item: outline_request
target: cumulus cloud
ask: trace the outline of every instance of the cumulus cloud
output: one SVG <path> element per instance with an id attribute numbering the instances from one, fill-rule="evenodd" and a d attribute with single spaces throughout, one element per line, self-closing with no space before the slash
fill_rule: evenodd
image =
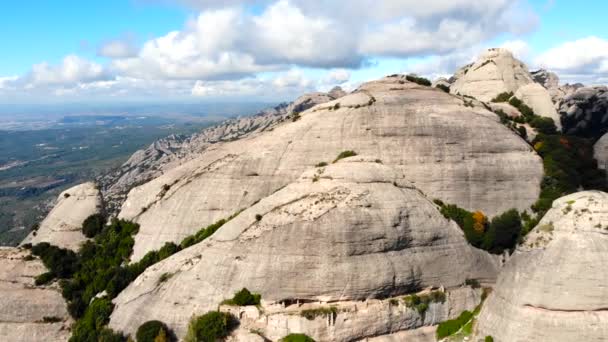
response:
<path id="1" fill-rule="evenodd" d="M 468 0 L 439 0 L 423 2 L 416 0 L 352 0 L 346 3 L 340 0 L 221 0 L 138 0 L 146 2 L 172 2 L 194 7 L 201 12 L 185 24 L 183 28 L 146 41 L 137 49 L 129 37 L 105 41 L 99 48 L 97 55 L 112 58 L 105 66 L 71 55 L 58 65 L 43 63 L 34 66 L 28 75 L 1 84 L 21 84 L 29 88 L 46 87 L 64 96 L 81 92 L 106 91 L 113 94 L 136 92 L 145 93 L 144 87 L 173 86 L 181 92 L 197 95 L 240 93 L 256 94 L 271 89 L 323 89 L 331 84 L 348 84 L 351 70 L 364 66 L 371 60 L 384 57 L 432 57 L 426 65 L 417 65 L 414 69 L 453 69 L 467 59 L 471 48 L 505 33 L 519 34 L 531 30 L 538 20 L 525 1 L 501 0 L 472 1 Z M 326 69 L 331 71 L 317 79 L 307 78 L 298 68 Z M 259 78 L 260 73 L 279 73 L 272 79 Z"/>
<path id="2" fill-rule="evenodd" d="M 559 74 L 561 79 L 567 82 L 583 82 L 595 84 L 603 84 L 607 83 L 608 77 L 608 40 L 593 36 L 563 43 L 540 54 L 535 60 L 535 64 L 540 67 L 555 71 Z"/>
<path id="3" fill-rule="evenodd" d="M 67 55 L 59 65 L 52 65 L 46 62 L 34 65 L 29 73 L 23 78 L 19 80 L 25 82 L 27 87 L 32 87 L 48 85 L 58 85 L 70 83 L 87 82 L 95 81 L 107 77 L 103 67 L 99 64 L 87 60 L 75 55 Z"/>
<path id="4" fill-rule="evenodd" d="M 99 48 L 97 53 L 99 56 L 111 58 L 127 58 L 136 56 L 138 51 L 135 45 L 132 37 L 126 36 L 127 37 L 107 41 L 101 44 Z"/>

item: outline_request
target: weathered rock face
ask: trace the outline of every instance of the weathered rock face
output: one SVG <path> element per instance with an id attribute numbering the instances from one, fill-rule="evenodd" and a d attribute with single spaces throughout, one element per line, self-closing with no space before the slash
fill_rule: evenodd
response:
<path id="1" fill-rule="evenodd" d="M 593 138 L 598 138 L 608 131 L 608 88 L 604 86 L 596 87 L 583 87 L 578 89 L 572 94 L 564 98 L 559 107 L 564 133 L 579 136 Z"/>
<path id="2" fill-rule="evenodd" d="M 544 69 L 538 69 L 540 70 L 530 72 L 532 77 L 535 82 L 541 85 L 548 90 L 550 89 L 554 89 L 559 87 L 559 77 L 554 73 L 548 71 Z"/>
<path id="3" fill-rule="evenodd" d="M 107 208 L 110 213 L 117 213 L 129 190 L 136 186 L 144 183 L 185 162 L 194 158 L 211 146 L 216 143 L 233 141 L 254 134 L 269 130 L 292 114 L 304 111 L 316 105 L 336 99 L 347 94 L 339 87 L 335 87 L 328 93 L 313 93 L 303 95 L 290 104 L 281 104 L 275 107 L 262 111 L 255 115 L 228 120 L 190 136 L 174 135 L 158 140 L 145 149 L 136 152 L 118 169 L 100 178 Z"/>
<path id="4" fill-rule="evenodd" d="M 596 143 L 594 146 L 594 156 L 598 163 L 598 169 L 608 170 L 608 134 L 604 134 Z"/>
<path id="5" fill-rule="evenodd" d="M 482 108 L 464 106 L 463 101 L 438 89 L 421 86 L 405 81 L 404 77 L 393 77 L 365 84 L 357 91 L 338 100 L 317 106 L 301 114 L 301 119 L 284 123 L 267 132 L 229 143 L 214 145 L 198 157 L 131 191 L 119 216 L 139 222 L 140 229 L 135 239 L 133 259 L 138 260 L 148 251 L 159 248 L 167 241 L 179 242 L 185 237 L 218 220 L 229 216 L 295 180 L 305 170 L 321 162 L 331 162 L 341 151 L 354 150 L 360 155 L 369 156 L 395 168 L 431 198 L 437 198 L 473 210 L 482 210 L 491 216 L 512 208 L 524 210 L 537 200 L 543 172 L 541 160 L 523 140 L 498 122 L 498 116 Z"/>
<path id="6" fill-rule="evenodd" d="M 31 233 L 21 244 L 29 243 L 36 244 L 42 242 L 47 242 L 56 246 L 73 250 L 77 250 L 86 239 L 82 232 L 82 225 L 86 218 L 94 214 L 100 213 L 103 209 L 101 194 L 94 183 L 90 182 L 81 184 L 64 191 L 59 196 L 53 209 L 42 222 L 38 230 Z"/>
<path id="7" fill-rule="evenodd" d="M 530 83 L 519 88 L 515 93 L 515 97 L 520 99 L 534 111 L 536 115 L 551 118 L 554 122 L 558 129 L 561 129 L 561 122 L 560 117 L 555 108 L 555 106 L 547 89 L 537 83 Z"/>
<path id="8" fill-rule="evenodd" d="M 60 290 L 56 285 L 41 287 L 34 286 L 34 278 L 47 271 L 39 259 L 28 260 L 29 251 L 19 248 L 0 247 L 0 340 L 15 342 L 50 341 L 67 341 L 70 335 L 69 329 L 71 322 L 68 314 L 66 305 L 61 295 Z"/>
<path id="9" fill-rule="evenodd" d="M 310 310 L 327 309 L 330 305 L 322 303 L 314 303 L 296 304 L 285 307 L 281 305 L 265 305 L 262 311 L 255 307 L 239 307 L 221 306 L 220 311 L 230 312 L 240 319 L 239 331 L 256 331 L 268 339 L 274 341 L 279 341 L 283 337 L 291 333 L 301 333 L 310 336 L 317 341 L 336 342 L 359 341 L 370 337 L 373 341 L 381 336 L 390 341 L 394 332 L 402 332 L 398 336 L 413 338 L 431 336 L 431 341 L 435 341 L 435 330 L 434 326 L 446 320 L 455 318 L 464 310 L 473 310 L 481 301 L 481 289 L 472 289 L 468 287 L 462 287 L 445 292 L 445 301 L 430 302 L 428 309 L 422 314 L 412 307 L 407 307 L 402 297 L 390 298 L 381 300 L 375 299 L 363 301 L 345 301 L 330 303 L 335 309 L 336 315 L 320 315 L 312 319 L 301 316 L 304 310 Z M 249 342 L 246 338 L 237 338 L 236 341 Z M 235 332 L 236 337 L 240 336 L 239 332 Z M 428 329 L 419 330 L 422 326 Z"/>
<path id="10" fill-rule="evenodd" d="M 459 70 L 453 78 L 450 93 L 472 96 L 481 101 L 488 102 L 494 98 L 499 94 L 505 92 L 516 92 L 520 87 L 534 82 L 526 66 L 520 61 L 515 58 L 508 50 L 500 48 L 495 48 L 487 51 L 472 65 Z"/>
<path id="11" fill-rule="evenodd" d="M 489 296 L 480 314 L 478 325 L 479 336 L 492 335 L 497 342 L 540 341 L 604 341 L 608 335 L 608 311 L 606 307 L 608 296 L 605 285 L 608 281 L 608 269 L 605 264 L 608 257 L 608 193 L 587 191 L 570 195 L 555 201 L 552 208 L 525 240 L 502 270 L 493 293 Z"/>
<path id="12" fill-rule="evenodd" d="M 497 271 L 497 261 L 489 254 L 471 247 L 455 223 L 444 218 L 433 203 L 403 179 L 403 174 L 379 163 L 356 161 L 361 157 L 354 157 L 332 165 L 308 170 L 298 180 L 242 212 L 205 241 L 182 251 L 149 268 L 115 299 L 116 307 L 111 319 L 110 327 L 131 333 L 143 322 L 153 319 L 161 320 L 183 336 L 190 317 L 217 307 L 220 302 L 243 287 L 262 294 L 264 300 L 271 303 L 289 300 L 332 302 L 394 296 L 410 292 L 415 288 L 431 286 L 456 287 L 471 279 L 493 281 Z M 164 273 L 172 274 L 165 282 L 159 280 Z"/>

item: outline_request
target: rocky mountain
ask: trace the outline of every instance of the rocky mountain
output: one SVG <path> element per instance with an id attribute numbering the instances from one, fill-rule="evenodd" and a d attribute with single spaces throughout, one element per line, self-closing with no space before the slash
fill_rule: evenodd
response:
<path id="1" fill-rule="evenodd" d="M 101 194 L 94 182 L 88 182 L 71 188 L 62 192 L 59 196 L 52 210 L 42 222 L 37 230 L 32 231 L 21 244 L 36 244 L 42 242 L 47 242 L 59 247 L 70 249 L 76 251 L 86 239 L 82 232 L 82 226 L 85 219 L 92 215 L 102 213 L 103 209 L 103 204 Z"/>
<path id="2" fill-rule="evenodd" d="M 490 102 L 500 94 L 505 93 L 512 93 L 535 111 L 537 115 L 551 118 L 559 129 L 561 125 L 560 117 L 557 112 L 550 91 L 554 91 L 559 81 L 556 75 L 545 71 L 538 71 L 532 74 L 528 70 L 524 63 L 515 58 L 510 51 L 500 48 L 490 49 L 481 55 L 477 61 L 458 70 L 450 80 L 450 93 L 469 96 L 484 102 Z"/>
<path id="3" fill-rule="evenodd" d="M 190 136 L 181 136 L 173 135 L 155 142 L 145 149 L 136 152 L 118 169 L 98 179 L 102 189 L 108 212 L 117 213 L 129 190 L 161 175 L 165 172 L 195 157 L 214 144 L 237 140 L 252 134 L 263 132 L 270 129 L 277 124 L 287 119 L 288 116 L 301 112 L 315 105 L 333 100 L 345 95 L 345 92 L 339 87 L 335 87 L 328 93 L 312 93 L 303 95 L 290 104 L 284 103 L 251 116 L 247 116 L 228 120 Z"/>
<path id="4" fill-rule="evenodd" d="M 608 273 L 604 263 L 608 255 L 608 194 L 592 191 L 575 193 L 555 201 L 552 208 L 526 238 L 502 270 L 493 291 L 481 311 L 477 328 L 479 337 L 491 335 L 496 342 L 526 341 L 604 341 L 608 335 L 608 315 L 606 309 Z"/>
<path id="5" fill-rule="evenodd" d="M 563 124 L 564 133 L 574 135 L 597 139 L 608 131 L 608 88 L 604 86 L 598 86 L 594 87 L 581 87 L 577 89 L 572 93 L 564 97 L 560 102 L 559 109 Z"/>
<path id="6" fill-rule="evenodd" d="M 265 307 L 286 302 L 348 302 L 392 297 L 427 287 L 455 289 L 471 278 L 493 283 L 498 267 L 497 261 L 488 254 L 473 248 L 467 243 L 460 229 L 441 215 L 434 204 L 404 178 L 404 174 L 374 160 L 356 156 L 327 166 L 310 169 L 295 181 L 242 212 L 204 243 L 193 246 L 150 268 L 115 299 L 116 306 L 110 325 L 114 329 L 131 333 L 143 322 L 154 319 L 166 322 L 180 337 L 185 334 L 190 316 L 194 313 L 203 313 L 216 307 L 227 295 L 246 287 L 261 293 Z M 377 330 L 368 325 L 356 331 L 335 321 L 336 328 L 328 339 L 313 329 L 304 332 L 319 340 L 349 341 L 392 331 L 391 325 L 405 325 L 409 328 L 435 323 L 445 312 L 432 320 L 411 322 L 407 315 L 388 323 L 378 316 Z M 280 327 L 270 324 L 264 328 L 263 336 L 282 336 L 271 331 Z M 352 318 L 362 321 L 371 314 L 353 314 Z M 295 306 L 284 311 L 298 313 L 306 307 Z M 167 281 L 158 281 L 163 274 L 172 274 Z M 387 311 L 388 302 L 374 310 Z"/>
<path id="7" fill-rule="evenodd" d="M 498 122 L 498 117 L 481 106 L 470 108 L 463 100 L 438 90 L 407 81 L 404 76 L 395 76 L 364 84 L 354 92 L 337 100 L 316 106 L 299 114 L 300 119 L 283 122 L 272 130 L 227 143 L 214 145 L 195 158 L 132 190 L 122 208 L 119 217 L 140 223 L 140 229 L 135 238 L 133 260 L 138 260 L 151 250 L 159 248 L 166 242 L 178 242 L 199 229 L 248 207 L 295 180 L 306 170 L 320 163 L 330 163 L 343 151 L 354 151 L 360 155 L 380 160 L 386 165 L 394 168 L 431 198 L 438 198 L 471 210 L 481 210 L 491 216 L 511 208 L 526 209 L 538 198 L 543 170 L 541 160 L 526 142 Z"/>
<path id="8" fill-rule="evenodd" d="M 191 331 L 190 320 L 208 312 L 239 320 L 226 342 L 279 341 L 290 333 L 303 333 L 318 341 L 432 341 L 449 329 L 465 341 L 464 332 L 471 329 L 475 342 L 491 335 L 495 341 L 600 341 L 606 334 L 604 284 L 608 275 L 602 266 L 608 252 L 608 194 L 597 191 L 580 192 L 555 200 L 562 195 L 600 184 L 603 178 L 591 157 L 591 144 L 603 134 L 603 89 L 560 86 L 558 76 L 542 69 L 532 73 L 506 49 L 490 49 L 476 62 L 459 69 L 452 78 L 431 83 L 416 76 L 394 75 L 366 83 L 348 94 L 337 88 L 327 93 L 312 93 L 258 115 L 230 120 L 191 136 L 170 136 L 134 154 L 120 169 L 99 179 L 100 191 L 91 182 L 68 190 L 59 197 L 55 208 L 21 248 L 0 251 L 0 273 L 6 280 L 0 292 L 5 304 L 0 323 L 0 340 L 65 341 L 71 334 L 79 340 L 99 340 L 100 331 L 123 342 L 122 334 L 133 336 L 143 323 L 158 320 L 181 340 Z M 75 251 L 85 239 L 81 231 L 82 221 L 95 212 L 118 216 L 76 254 L 56 249 L 36 257 L 25 250 L 29 243 L 47 242 Z M 594 153 L 600 167 L 607 167 L 606 135 L 595 143 Z M 533 123 L 550 116 L 571 137 Z M 516 102 L 491 102 L 497 95 L 510 92 L 535 112 Z M 239 305 L 233 295 L 246 287 L 255 302 Z M 60 286 L 77 323 L 69 318 L 59 290 Z M 46 285 L 36 285 L 33 279 L 48 271 Z M 453 326 L 469 311 L 466 328 Z M 37 311 L 24 314 L 25 307 L 31 304 Z M 584 182 L 597 175 L 599 182 Z"/>

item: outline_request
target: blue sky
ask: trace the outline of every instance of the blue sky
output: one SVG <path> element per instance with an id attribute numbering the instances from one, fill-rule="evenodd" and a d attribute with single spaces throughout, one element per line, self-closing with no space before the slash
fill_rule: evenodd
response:
<path id="1" fill-rule="evenodd" d="M 457 67 L 470 61 L 485 48 L 505 45 L 532 68 L 546 67 L 557 72 L 564 82 L 608 83 L 608 34 L 604 17 L 608 10 L 608 2 L 597 0 L 581 2 L 561 0 L 489 0 L 483 1 L 447 0 L 429 0 L 422 3 L 412 0 L 352 0 L 346 8 L 343 1 L 285 0 L 124 0 L 86 1 L 64 0 L 45 1 L 23 0 L 3 3 L 0 24 L 1 58 L 0 69 L 0 103 L 24 103 L 108 101 L 211 101 L 231 99 L 289 100 L 303 91 L 326 90 L 335 85 L 351 88 L 364 81 L 399 72 L 415 72 L 432 78 L 451 74 Z"/>

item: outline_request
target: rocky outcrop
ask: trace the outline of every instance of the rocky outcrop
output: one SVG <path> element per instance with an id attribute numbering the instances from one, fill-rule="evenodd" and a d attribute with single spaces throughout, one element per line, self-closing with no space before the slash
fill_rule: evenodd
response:
<path id="1" fill-rule="evenodd" d="M 351 150 L 395 168 L 431 198 L 437 198 L 473 210 L 481 210 L 491 216 L 513 208 L 524 210 L 537 200 L 543 171 L 541 160 L 521 138 L 498 122 L 498 117 L 484 108 L 465 106 L 463 101 L 438 89 L 417 85 L 398 76 L 364 84 L 357 91 L 342 98 L 312 108 L 300 114 L 300 119 L 287 121 L 266 132 L 228 143 L 214 145 L 196 158 L 131 191 L 121 210 L 120 217 L 136 221 L 140 226 L 134 247 L 133 260 L 138 260 L 148 251 L 159 248 L 167 241 L 179 242 L 185 237 L 218 220 L 229 216 L 290 183 L 307 169 L 321 162 L 332 162 L 341 151 Z"/>
<path id="2" fill-rule="evenodd" d="M 608 171 L 608 134 L 604 134 L 596 143 L 594 146 L 594 156 L 598 163 L 598 168 L 604 170 Z"/>
<path id="3" fill-rule="evenodd" d="M 559 77 L 555 73 L 548 71 L 544 69 L 538 69 L 540 70 L 530 72 L 534 82 L 535 82 L 541 85 L 548 90 L 558 88 L 559 86 Z"/>
<path id="4" fill-rule="evenodd" d="M 502 270 L 494 290 L 485 303 L 479 317 L 477 329 L 480 337 L 491 335 L 498 342 L 537 341 L 604 341 L 608 335 L 608 293 L 605 286 L 608 281 L 608 269 L 605 265 L 608 255 L 608 194 L 594 191 L 586 191 L 563 197 L 555 201 L 552 208 L 518 248 Z"/>
<path id="5" fill-rule="evenodd" d="M 215 308 L 223 300 L 244 287 L 261 294 L 265 303 L 354 301 L 395 296 L 429 286 L 450 288 L 460 286 L 467 278 L 493 282 L 497 269 L 497 261 L 487 253 L 473 248 L 467 243 L 461 230 L 455 223 L 444 218 L 435 205 L 404 179 L 404 175 L 378 162 L 366 161 L 357 156 L 328 166 L 315 168 L 306 172 L 296 181 L 242 212 L 205 241 L 182 251 L 149 268 L 115 299 L 116 306 L 109 326 L 131 334 L 142 322 L 153 319 L 161 320 L 174 329 L 178 335 L 184 335 L 189 317 Z"/>
<path id="6" fill-rule="evenodd" d="M 81 184 L 64 191 L 60 194 L 54 207 L 44 220 L 41 223 L 39 229 L 30 233 L 21 244 L 29 243 L 36 244 L 42 242 L 47 242 L 56 246 L 73 250 L 77 250 L 86 239 L 82 232 L 82 225 L 86 218 L 94 214 L 101 213 L 103 208 L 102 199 L 100 192 L 94 183 L 90 182 Z"/>
<path id="7" fill-rule="evenodd" d="M 547 89 L 537 83 L 530 83 L 519 88 L 515 93 L 515 97 L 521 100 L 533 110 L 536 115 L 553 119 L 554 122 L 558 129 L 561 129 L 561 124 L 560 117 L 555 108 L 555 106 Z"/>
<path id="8" fill-rule="evenodd" d="M 608 88 L 604 86 L 598 86 L 596 87 L 585 87 L 579 88 L 570 95 L 565 97 L 561 102 L 559 109 L 564 133 L 567 134 L 597 139 L 608 131 Z"/>
<path id="9" fill-rule="evenodd" d="M 99 179 L 106 202 L 107 209 L 111 214 L 118 212 L 129 190 L 161 175 L 171 169 L 183 163 L 196 157 L 214 144 L 242 139 L 250 135 L 270 130 L 276 125 L 284 120 L 290 115 L 304 111 L 316 105 L 336 99 L 347 94 L 339 87 L 335 87 L 328 93 L 313 93 L 303 95 L 290 104 L 281 104 L 276 107 L 264 110 L 254 115 L 227 120 L 191 136 L 173 135 L 156 141 L 147 148 L 136 152 L 119 168 Z"/>
<path id="10" fill-rule="evenodd" d="M 486 50 L 474 64 L 461 69 L 453 76 L 450 93 L 471 96 L 481 101 L 489 102 L 499 94 L 505 92 L 516 92 L 520 87 L 534 82 L 526 66 L 520 61 L 515 58 L 510 51 L 500 48 Z"/>
<path id="11" fill-rule="evenodd" d="M 28 250 L 17 248 L 0 247 L 0 340 L 13 342 L 54 341 L 67 341 L 70 335 L 69 327 L 71 323 L 64 300 L 57 285 L 39 287 L 34 285 L 34 278 L 47 271 L 41 261 L 31 256 Z"/>
<path id="12" fill-rule="evenodd" d="M 241 307 L 221 306 L 220 311 L 230 312 L 240 319 L 239 331 L 255 331 L 269 340 L 276 341 L 291 333 L 301 333 L 310 336 L 317 341 L 335 342 L 358 341 L 369 339 L 369 341 L 391 341 L 397 337 L 406 338 L 432 337 L 431 341 L 435 341 L 435 325 L 446 320 L 456 318 L 463 310 L 473 310 L 481 301 L 481 290 L 468 287 L 462 287 L 444 292 L 437 290 L 445 295 L 444 301 L 431 302 L 427 310 L 419 312 L 413 307 L 406 304 L 403 297 L 387 298 L 382 300 L 372 299 L 361 301 L 343 301 L 328 303 L 305 303 L 286 306 L 279 304 L 262 306 L 261 310 L 255 307 Z M 316 317 L 304 317 L 303 312 L 326 309 L 334 307 L 335 314 L 321 314 Z M 428 290 L 417 294 L 421 296 L 430 294 Z M 236 341 L 248 341 L 245 337 Z M 233 334 L 238 336 L 239 332 Z"/>

